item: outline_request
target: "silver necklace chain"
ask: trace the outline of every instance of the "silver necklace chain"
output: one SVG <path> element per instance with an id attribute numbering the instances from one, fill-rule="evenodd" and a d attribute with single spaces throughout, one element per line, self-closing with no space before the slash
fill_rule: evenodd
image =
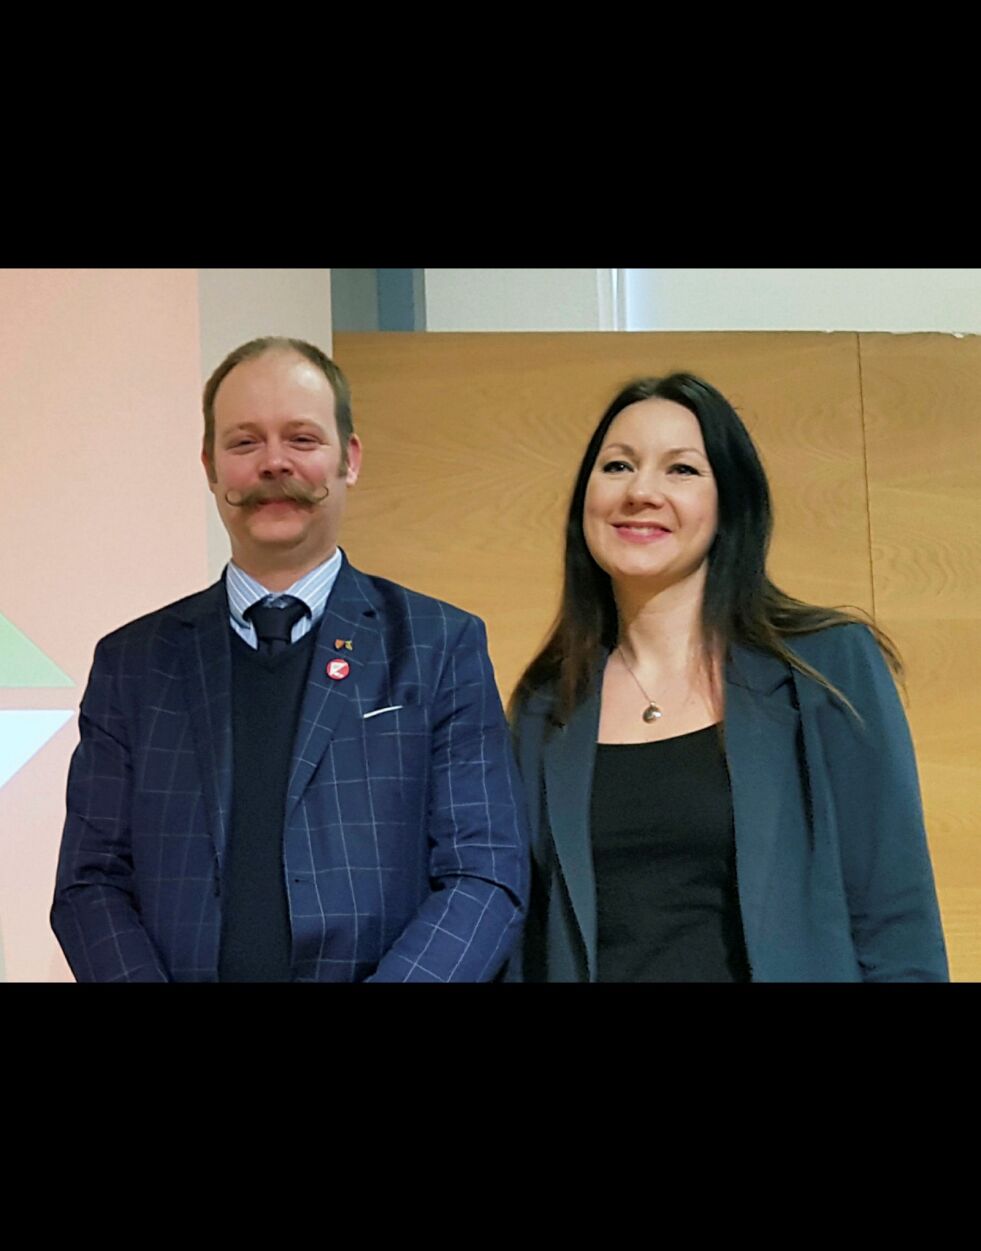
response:
<path id="1" fill-rule="evenodd" d="M 643 722 L 650 724 L 660 718 L 663 714 L 660 708 L 644 689 L 636 675 L 629 665 L 619 644 L 616 649 L 623 664 L 647 702 L 647 706 L 642 713 Z"/>

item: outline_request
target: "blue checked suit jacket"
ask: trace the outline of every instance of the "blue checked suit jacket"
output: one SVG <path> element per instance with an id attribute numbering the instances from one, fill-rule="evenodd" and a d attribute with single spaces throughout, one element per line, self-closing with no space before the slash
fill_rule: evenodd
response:
<path id="1" fill-rule="evenodd" d="M 518 938 L 527 888 L 527 830 L 509 738 L 480 620 L 455 608 L 354 569 L 345 558 L 319 627 L 293 749 L 285 806 L 283 856 L 292 932 L 294 981 L 483 981 L 498 974 Z M 221 583 L 129 624 L 99 642 L 80 712 L 80 743 L 72 759 L 52 925 L 78 981 L 216 981 L 221 920 L 221 876 L 231 813 L 232 762 L 230 630 L 225 586 Z M 325 666 L 340 656 L 351 665 L 345 680 L 328 679 Z M 350 640 L 352 649 L 334 647 L 338 639 Z"/>

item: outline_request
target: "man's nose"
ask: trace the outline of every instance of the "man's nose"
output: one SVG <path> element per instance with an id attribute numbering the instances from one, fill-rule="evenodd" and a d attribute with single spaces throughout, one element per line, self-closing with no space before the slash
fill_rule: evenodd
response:
<path id="1" fill-rule="evenodd" d="M 287 446 L 277 439 L 269 439 L 265 444 L 259 467 L 260 476 L 267 478 L 276 477 L 294 473 Z"/>

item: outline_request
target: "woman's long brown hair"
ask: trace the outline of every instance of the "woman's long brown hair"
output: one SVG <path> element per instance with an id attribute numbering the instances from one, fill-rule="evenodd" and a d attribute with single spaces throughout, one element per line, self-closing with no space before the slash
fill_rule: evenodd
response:
<path id="1" fill-rule="evenodd" d="M 523 673 L 508 703 L 512 720 L 533 692 L 547 687 L 554 692 L 553 718 L 563 723 L 592 686 L 602 660 L 618 641 L 619 621 L 610 578 L 596 563 L 585 544 L 582 521 L 588 480 L 611 422 L 627 406 L 651 398 L 667 399 L 686 407 L 698 420 L 718 490 L 718 528 L 709 555 L 702 614 L 702 638 L 706 656 L 723 657 L 733 641 L 771 654 L 818 682 L 854 712 L 846 696 L 792 651 L 786 640 L 837 625 L 859 622 L 871 630 L 897 679 L 902 677 L 902 663 L 894 644 L 884 632 L 858 610 L 820 607 L 796 599 L 781 591 L 766 575 L 766 560 L 772 532 L 772 504 L 766 475 L 753 441 L 734 408 L 714 387 L 690 373 L 675 373 L 667 377 L 639 379 L 622 389 L 605 411 L 588 444 L 575 481 L 567 517 L 563 591 L 559 611 L 545 643 Z"/>

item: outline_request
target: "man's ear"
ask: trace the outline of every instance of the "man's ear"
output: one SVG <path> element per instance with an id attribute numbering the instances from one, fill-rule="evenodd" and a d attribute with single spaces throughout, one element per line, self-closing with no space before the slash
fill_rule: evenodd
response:
<path id="1" fill-rule="evenodd" d="M 214 490 L 216 479 L 212 458 L 209 454 L 206 446 L 202 444 L 201 457 L 201 461 L 206 473 L 210 488 Z"/>
<path id="2" fill-rule="evenodd" d="M 359 476 L 362 458 L 362 446 L 359 437 L 352 433 L 348 441 L 346 452 L 347 465 L 345 479 L 348 486 L 355 485 Z"/>

